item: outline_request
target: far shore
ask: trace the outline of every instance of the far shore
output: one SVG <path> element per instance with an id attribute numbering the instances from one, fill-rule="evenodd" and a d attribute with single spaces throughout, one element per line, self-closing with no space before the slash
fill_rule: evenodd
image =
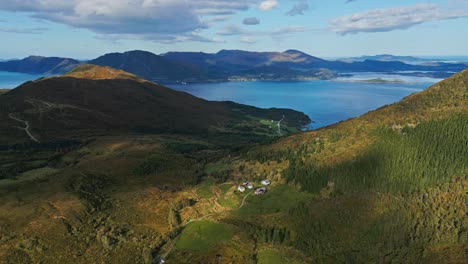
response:
<path id="1" fill-rule="evenodd" d="M 399 79 L 389 80 L 384 79 L 380 78 L 376 78 L 374 79 L 355 80 L 353 80 L 337 79 L 333 81 L 344 82 L 360 83 L 379 84 L 411 84 L 411 82 L 404 81 Z"/>

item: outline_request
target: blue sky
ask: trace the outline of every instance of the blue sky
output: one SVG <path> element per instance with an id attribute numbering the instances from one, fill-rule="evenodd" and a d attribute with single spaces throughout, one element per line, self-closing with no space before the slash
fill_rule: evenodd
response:
<path id="1" fill-rule="evenodd" d="M 27 0 L 0 0 L 0 58 L 18 58 L 30 55 L 59 56 L 83 59 L 93 58 L 106 53 L 140 49 L 158 53 L 170 51 L 193 51 L 216 52 L 222 49 L 239 49 L 257 51 L 281 51 L 289 49 L 297 49 L 319 57 L 341 57 L 389 53 L 399 55 L 468 55 L 468 0 L 394 0 L 390 1 L 368 0 L 235 0 Z"/>

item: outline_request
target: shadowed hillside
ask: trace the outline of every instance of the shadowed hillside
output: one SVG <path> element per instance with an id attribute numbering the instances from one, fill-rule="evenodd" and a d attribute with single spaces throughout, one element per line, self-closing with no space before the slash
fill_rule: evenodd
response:
<path id="1" fill-rule="evenodd" d="M 15 60 L 3 62 L 0 62 L 0 71 L 20 72 L 25 73 L 48 74 L 60 74 L 71 70 L 81 63 L 76 60 L 68 58 L 48 57 L 34 56 L 30 56 L 21 60 Z"/>
<path id="2" fill-rule="evenodd" d="M 308 117 L 301 113 L 285 109 L 275 109 L 265 110 L 227 102 L 210 102 L 185 93 L 173 90 L 145 80 L 125 72 L 106 67 L 84 65 L 63 76 L 50 78 L 44 78 L 23 84 L 0 98 L 0 114 L 3 142 L 21 141 L 17 126 L 23 121 L 28 121 L 31 133 L 40 141 L 99 133 L 120 133 L 124 132 L 143 133 L 159 133 L 163 132 L 182 133 L 192 133 L 224 131 L 247 133 L 254 133 L 253 128 L 261 126 L 259 119 L 270 119 L 279 120 L 284 113 L 291 127 L 299 128 L 310 121 Z"/>
<path id="3" fill-rule="evenodd" d="M 183 64 L 171 61 L 164 57 L 145 51 L 129 51 L 124 53 L 114 53 L 106 54 L 91 61 L 88 63 L 104 66 L 108 66 L 135 74 L 149 80 L 161 82 L 182 80 L 189 81 L 196 81 L 210 79 L 210 77 L 216 78 L 216 75 L 210 76 L 210 74 L 200 67 L 193 65 Z"/>

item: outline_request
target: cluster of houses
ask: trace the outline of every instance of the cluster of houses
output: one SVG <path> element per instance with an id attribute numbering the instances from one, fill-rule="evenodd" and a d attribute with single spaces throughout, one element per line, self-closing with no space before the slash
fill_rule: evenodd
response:
<path id="1" fill-rule="evenodd" d="M 250 190 L 255 188 L 255 189 L 254 192 L 257 195 L 261 195 L 267 192 L 267 190 L 266 186 L 270 185 L 271 183 L 271 181 L 266 179 L 259 182 L 264 186 L 257 188 L 256 189 L 253 184 L 246 180 L 242 184 L 238 186 L 237 190 L 242 193 L 246 191 L 246 189 L 250 189 Z"/>

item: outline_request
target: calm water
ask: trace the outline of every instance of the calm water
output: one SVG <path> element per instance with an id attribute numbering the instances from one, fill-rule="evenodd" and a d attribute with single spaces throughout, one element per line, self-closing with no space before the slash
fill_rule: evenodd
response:
<path id="1" fill-rule="evenodd" d="M 16 73 L 12 72 L 4 72 L 0 71 L 0 88 L 14 88 L 27 81 L 34 80 L 44 76 L 45 75 L 33 74 Z"/>
<path id="2" fill-rule="evenodd" d="M 389 76 L 372 73 L 365 73 L 361 75 L 338 81 L 277 82 L 237 82 L 181 85 L 167 85 L 177 90 L 184 91 L 207 100 L 226 101 L 232 101 L 264 108 L 276 107 L 293 109 L 307 113 L 315 123 L 311 124 L 311 128 L 318 128 L 357 116 L 387 104 L 395 102 L 412 93 L 418 92 L 440 80 L 437 79 L 399 76 L 393 75 Z M 0 88 L 13 88 L 24 82 L 42 77 L 41 75 L 15 73 L 7 72 L 0 72 Z M 379 78 L 390 80 L 401 80 L 408 83 L 372 84 L 352 82 L 358 80 L 365 80 Z"/>
<path id="3" fill-rule="evenodd" d="M 425 78 L 420 82 L 416 82 L 400 84 L 371 84 L 351 82 L 327 81 L 287 82 L 238 82 L 203 84 L 175 85 L 168 85 L 178 90 L 187 92 L 196 96 L 209 100 L 223 101 L 227 100 L 264 108 L 276 107 L 281 108 L 289 108 L 301 111 L 308 115 L 314 122 L 310 128 L 317 128 L 355 117 L 377 108 L 397 101 L 410 94 L 421 91 L 438 80 L 429 80 Z"/>

